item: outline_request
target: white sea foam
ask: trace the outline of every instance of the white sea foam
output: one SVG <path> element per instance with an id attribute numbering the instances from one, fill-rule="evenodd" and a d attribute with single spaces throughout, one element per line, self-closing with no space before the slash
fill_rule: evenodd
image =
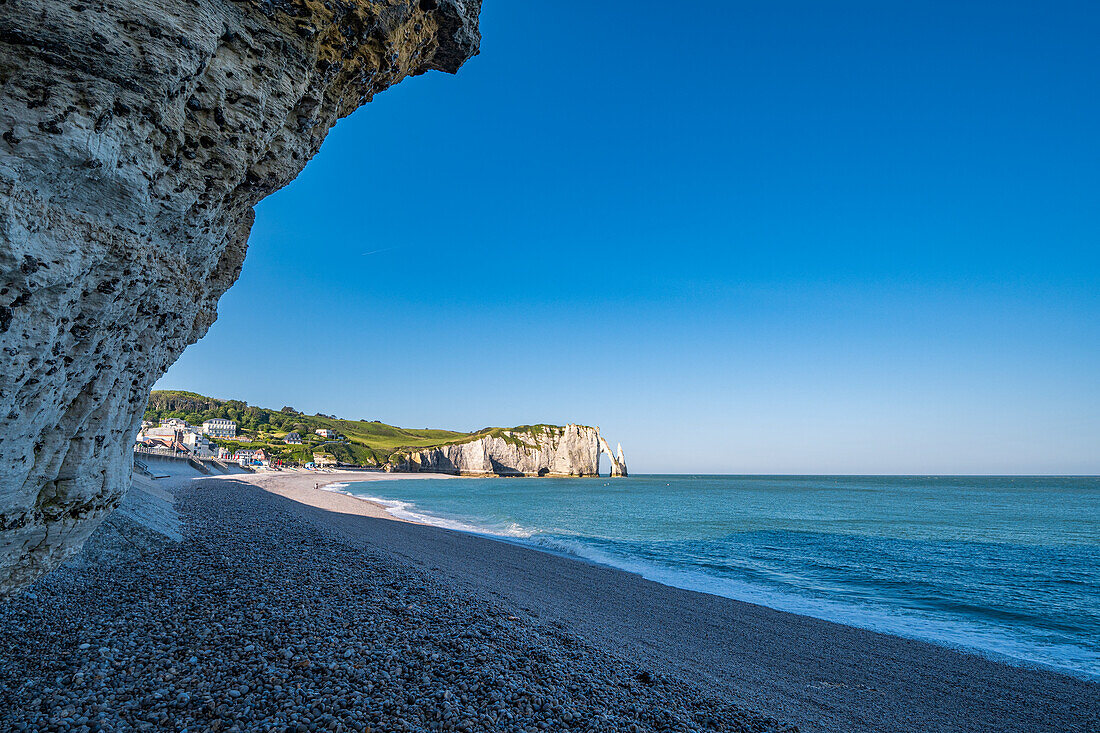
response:
<path id="1" fill-rule="evenodd" d="M 1091 650 L 1071 644 L 1021 640 L 1005 633 L 976 624 L 936 618 L 924 618 L 899 613 L 897 609 L 881 609 L 795 595 L 728 578 L 718 577 L 706 573 L 676 569 L 638 559 L 619 556 L 589 545 L 581 539 L 535 535 L 534 542 L 524 543 L 559 554 L 566 554 L 636 574 L 664 585 L 719 596 L 783 611 L 969 651 L 1011 663 L 1051 668 L 1092 679 L 1099 679 L 1100 658 Z"/>
<path id="2" fill-rule="evenodd" d="M 418 523 L 459 531 L 477 534 L 498 534 L 479 526 L 458 520 L 433 515 L 417 510 L 416 504 L 409 502 L 359 494 L 349 494 L 364 500 L 381 505 L 385 508 L 387 512 L 396 518 Z"/>
<path id="3" fill-rule="evenodd" d="M 489 527 L 455 519 L 443 517 L 420 510 L 414 503 L 345 491 L 341 488 L 339 492 L 383 506 L 390 515 L 396 518 L 417 523 L 458 531 L 501 538 L 524 539 L 532 537 L 537 531 L 514 523 L 502 528 Z M 340 487 L 348 487 L 347 483 Z"/>
<path id="4" fill-rule="evenodd" d="M 503 534 L 507 536 L 522 539 L 530 538 L 538 532 L 532 529 L 526 528 L 516 523 L 512 523 L 504 530 Z"/>

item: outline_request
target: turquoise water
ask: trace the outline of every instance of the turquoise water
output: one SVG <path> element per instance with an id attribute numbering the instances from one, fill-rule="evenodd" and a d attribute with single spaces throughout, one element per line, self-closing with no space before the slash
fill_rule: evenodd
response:
<path id="1" fill-rule="evenodd" d="M 641 476 L 624 479 L 513 479 L 407 480 L 333 485 L 332 489 L 384 501 L 398 515 L 446 527 L 492 535 L 632 571 L 655 581 L 863 627 L 973 650 L 1008 661 L 1047 666 L 1084 677 L 1100 678 L 1100 478 L 952 477 Z"/>

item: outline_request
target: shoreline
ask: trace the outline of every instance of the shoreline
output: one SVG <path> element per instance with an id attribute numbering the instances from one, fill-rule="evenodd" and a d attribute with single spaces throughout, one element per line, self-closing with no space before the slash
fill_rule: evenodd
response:
<path id="1" fill-rule="evenodd" d="M 388 511 L 388 507 L 376 501 L 338 491 L 329 490 L 324 487 L 341 483 L 377 482 L 381 483 L 412 478 L 434 480 L 457 480 L 464 477 L 445 474 L 415 474 L 348 471 L 338 471 L 323 474 L 306 471 L 281 471 L 210 477 L 201 477 L 202 480 L 238 481 L 255 486 L 267 492 L 308 506 L 339 513 L 402 522 L 411 521 L 394 515 Z"/>
<path id="2" fill-rule="evenodd" d="M 861 628 L 647 580 L 640 574 L 501 537 L 410 522 L 394 517 L 376 502 L 335 492 L 323 492 L 353 503 L 351 511 L 328 510 L 295 501 L 293 493 L 282 496 L 303 518 L 336 531 L 358 546 L 384 552 L 429 570 L 436 578 L 472 594 L 489 596 L 528 611 L 544 623 L 558 624 L 608 652 L 619 651 L 634 661 L 687 680 L 734 703 L 801 726 L 803 730 L 966 730 L 981 731 L 1088 730 L 1083 721 L 1100 721 L 1100 684 L 1042 666 L 1012 664 L 957 648 Z M 354 475 L 335 477 L 339 481 L 356 480 Z"/>
<path id="3" fill-rule="evenodd" d="M 122 561 L 102 561 L 104 544 L 128 550 L 145 529 L 133 524 L 123 533 L 93 535 L 83 561 L 49 575 L 0 610 L 0 694 L 13 702 L 1 719 L 38 729 L 59 720 L 106 720 L 108 729 L 149 729 L 170 719 L 197 729 L 280 730 L 483 730 L 530 731 L 545 723 L 550 730 L 792 731 L 834 733 L 857 731 L 1088 731 L 1100 724 L 1100 685 L 1045 670 L 1010 665 L 939 646 L 652 582 L 637 574 L 491 537 L 398 520 L 376 503 L 314 486 L 366 479 L 359 473 L 281 473 L 185 478 L 181 475 L 170 493 L 181 523 L 183 541 L 154 540 Z"/>
<path id="4" fill-rule="evenodd" d="M 1016 656 L 992 649 L 914 633 L 905 635 L 892 628 L 877 628 L 870 624 L 860 625 L 847 619 L 812 613 L 763 600 L 747 599 L 715 592 L 688 578 L 676 582 L 657 573 L 647 573 L 645 569 L 631 568 L 568 551 L 541 545 L 524 537 L 502 534 L 457 520 L 448 520 L 423 513 L 429 510 L 407 511 L 401 506 L 393 506 L 376 497 L 363 497 L 337 490 L 326 490 L 323 483 L 320 489 L 326 493 L 350 498 L 360 505 L 348 504 L 342 500 L 325 501 L 314 496 L 314 490 L 279 486 L 273 490 L 272 485 L 282 483 L 277 480 L 267 482 L 261 488 L 311 506 L 363 516 L 413 524 L 462 533 L 490 541 L 513 545 L 556 557 L 625 573 L 669 588 L 711 596 L 827 623 L 833 623 L 854 629 L 932 645 L 956 653 L 975 656 L 989 662 L 1065 676 L 1091 683 L 1100 683 L 1100 676 L 1081 671 Z M 343 472 L 337 480 L 327 485 L 359 482 L 386 481 L 419 478 L 425 479 L 478 478 L 474 476 L 458 476 L 447 474 L 377 474 L 386 478 L 362 478 L 357 472 Z"/>
<path id="5" fill-rule="evenodd" d="M 543 624 L 531 610 L 453 585 L 423 564 L 352 542 L 333 522 L 342 519 L 388 528 L 432 528 L 353 514 L 342 514 L 302 504 L 236 478 L 203 478 L 184 482 L 172 497 L 183 527 L 182 541 L 157 540 L 142 548 L 131 547 L 132 536 L 97 532 L 84 550 L 85 559 L 43 577 L 0 609 L 0 730 L 148 730 L 398 732 L 630 731 L 796 733 L 790 726 L 601 649 L 555 625 Z M 129 535 L 154 534 L 138 523 L 124 527 Z M 110 561 L 114 548 L 131 549 L 123 561 Z"/>

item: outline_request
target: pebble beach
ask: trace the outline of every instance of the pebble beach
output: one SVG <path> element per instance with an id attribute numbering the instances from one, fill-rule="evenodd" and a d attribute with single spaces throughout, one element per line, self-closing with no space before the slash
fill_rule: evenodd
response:
<path id="1" fill-rule="evenodd" d="M 393 480 L 392 476 L 281 474 L 170 480 L 181 540 L 169 539 L 118 513 L 106 521 L 79 557 L 0 608 L 0 730 L 117 731 L 744 731 L 1094 731 L 1100 718 L 1100 685 L 1048 672 L 1009 666 L 944 648 L 652 583 L 632 574 L 477 536 L 394 520 L 377 504 L 315 487 L 346 480 Z"/>
<path id="2" fill-rule="evenodd" d="M 183 542 L 160 542 L 154 537 L 132 537 L 141 552 L 124 563 L 90 562 L 56 571 L 0 610 L 0 699 L 4 699 L 2 729 L 24 731 L 212 730 L 217 731 L 541 731 L 546 730 L 793 731 L 770 718 L 739 708 L 686 684 L 594 649 L 557 626 L 541 624 L 530 615 L 451 588 L 409 563 L 358 547 L 272 503 L 262 491 L 230 481 L 210 481 L 182 489 L 175 500 L 184 524 Z M 86 553 L 113 554 L 103 544 L 119 541 L 116 533 L 93 538 Z M 317 502 L 358 501 L 319 491 Z M 141 535 L 143 529 L 133 524 L 125 531 Z"/>

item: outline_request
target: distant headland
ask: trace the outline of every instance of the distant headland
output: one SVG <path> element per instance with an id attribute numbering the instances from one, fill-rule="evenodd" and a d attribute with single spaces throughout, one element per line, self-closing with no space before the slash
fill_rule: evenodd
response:
<path id="1" fill-rule="evenodd" d="M 283 466 L 322 465 L 365 467 L 398 472 L 426 472 L 476 476 L 597 477 L 601 452 L 607 456 L 612 476 L 628 475 L 621 444 L 614 454 L 597 427 L 571 424 L 561 426 L 542 424 L 507 428 L 489 427 L 472 432 L 401 428 L 374 420 L 351 420 L 323 414 L 307 414 L 287 405 L 278 410 L 254 406 L 239 400 L 211 398 L 190 391 L 152 391 L 135 444 L 146 450 L 162 450 L 253 465 Z"/>

